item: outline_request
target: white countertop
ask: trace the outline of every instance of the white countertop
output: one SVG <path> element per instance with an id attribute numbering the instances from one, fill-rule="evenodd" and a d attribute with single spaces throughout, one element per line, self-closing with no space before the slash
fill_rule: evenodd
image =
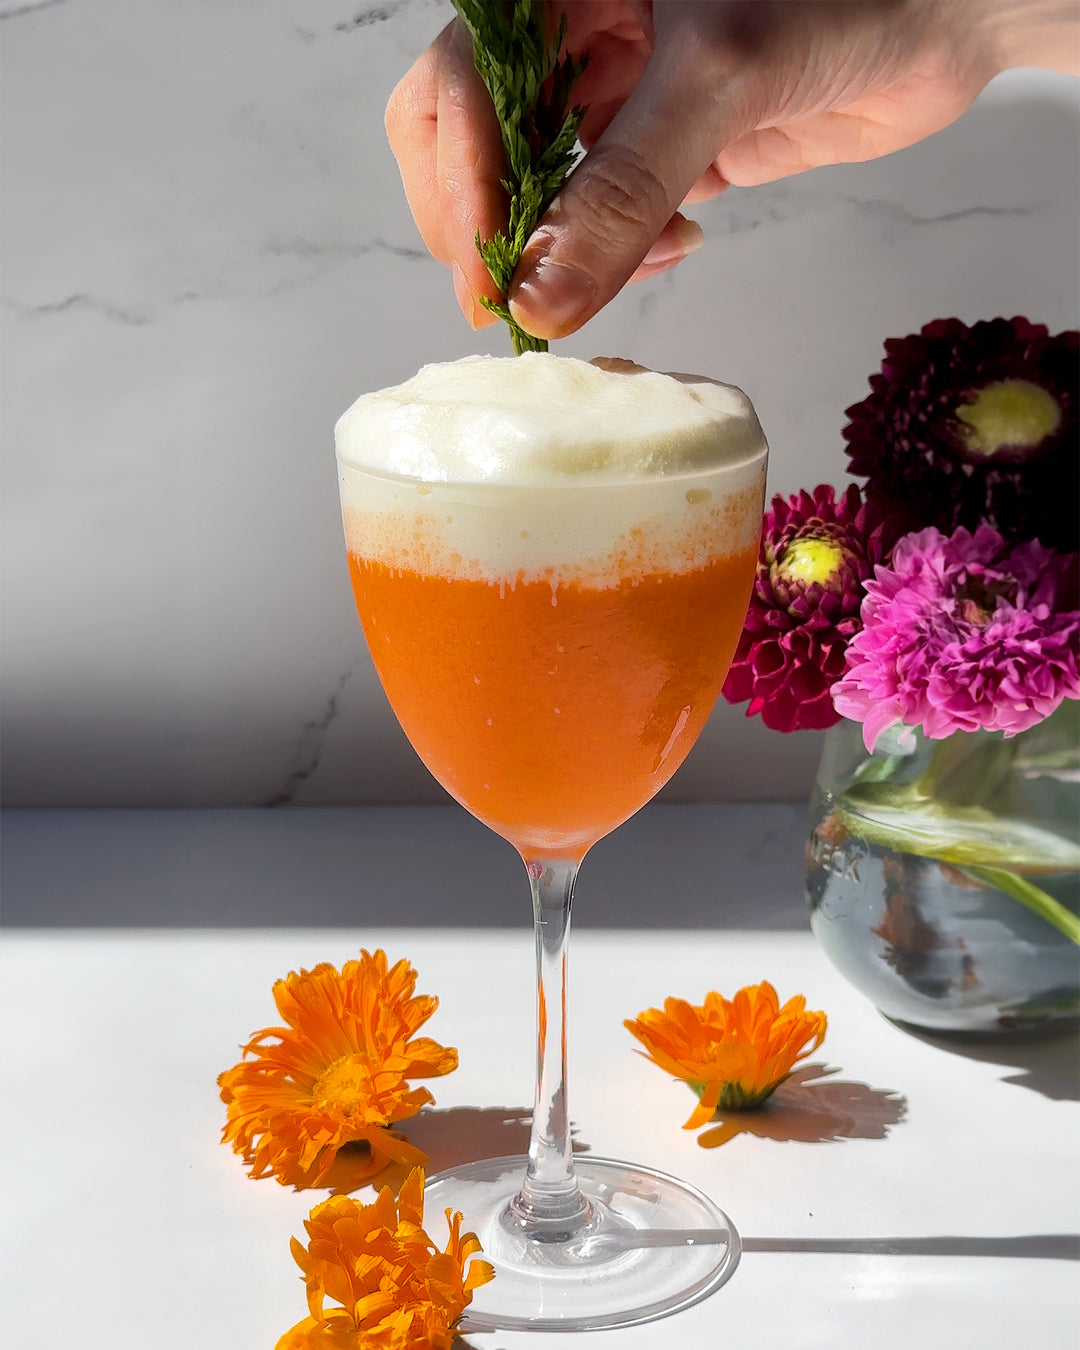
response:
<path id="1" fill-rule="evenodd" d="M 951 1046 L 905 1034 L 886 1021 L 832 969 L 807 932 L 764 925 L 790 902 L 764 866 L 758 930 L 715 925 L 674 931 L 583 928 L 571 944 L 571 1111 L 580 1145 L 677 1174 L 702 1188 L 733 1216 L 747 1247 L 731 1283 L 694 1309 L 636 1329 L 586 1334 L 599 1349 L 662 1350 L 675 1346 L 800 1350 L 839 1347 L 1066 1345 L 1080 1323 L 1079 1239 L 1080 1128 L 1075 1039 Z M 532 1090 L 532 945 L 524 928 L 396 927 L 364 922 L 353 928 L 9 928 L 0 944 L 5 1172 L 2 1343 L 18 1350 L 267 1350 L 306 1310 L 288 1240 L 324 1192 L 293 1193 L 270 1180 L 253 1183 L 218 1137 L 224 1115 L 214 1082 L 252 1030 L 276 1022 L 270 984 L 289 970 L 380 946 L 418 967 L 421 989 L 442 1000 L 429 1033 L 460 1050 L 460 1069 L 431 1085 L 438 1106 L 420 1126 L 432 1167 L 523 1148 Z M 711 987 L 726 993 L 764 978 L 829 1014 L 828 1037 L 812 1062 L 836 1069 L 827 1078 L 792 1082 L 720 1147 L 704 1150 L 681 1126 L 693 1103 L 687 1090 L 638 1056 L 621 1021 L 673 994 L 698 1002 Z M 122 824 L 142 871 L 144 899 L 170 884 L 152 856 L 186 813 L 85 813 L 100 840 Z M 6 871 L 4 901 L 33 913 L 29 823 L 46 880 L 71 840 L 72 813 L 56 813 L 50 864 L 48 812 L 17 820 L 18 896 Z M 452 826 L 439 812 L 405 807 L 378 816 L 379 831 L 411 836 L 421 856 Z M 318 891 L 324 812 L 275 813 L 280 829 L 309 837 L 311 888 Z M 567 1336 L 499 1334 L 469 1338 L 480 1350 L 557 1350 Z M 676 842 L 694 814 L 671 806 L 646 815 L 627 852 L 659 828 Z M 206 833 L 220 857 L 226 840 L 265 823 L 227 812 Z M 465 856 L 476 840 L 476 891 L 489 888 L 485 850 L 463 816 L 456 844 Z M 697 831 L 701 878 L 714 861 L 711 836 Z M 213 870 L 190 836 L 190 876 Z M 663 905 L 677 912 L 695 899 L 673 892 Z M 734 858 L 729 873 L 748 886 L 746 861 Z M 590 891 L 585 863 L 580 903 Z M 366 812 L 352 814 L 361 836 Z"/>

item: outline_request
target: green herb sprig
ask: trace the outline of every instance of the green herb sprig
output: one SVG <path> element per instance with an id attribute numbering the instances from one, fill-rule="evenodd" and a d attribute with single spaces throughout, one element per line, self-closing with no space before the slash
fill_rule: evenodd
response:
<path id="1" fill-rule="evenodd" d="M 574 165 L 577 134 L 585 109 L 570 102 L 574 87 L 586 67 L 587 57 L 560 56 L 567 28 L 565 13 L 554 36 L 548 31 L 542 6 L 531 0 L 451 0 L 473 38 L 475 66 L 493 102 L 507 158 L 507 177 L 501 181 L 509 199 L 509 226 L 486 241 L 476 234 L 476 246 L 502 299 L 496 302 L 481 296 L 480 303 L 508 324 L 515 353 L 547 350 L 547 341 L 531 336 L 513 320 L 504 297 L 528 239 Z"/>

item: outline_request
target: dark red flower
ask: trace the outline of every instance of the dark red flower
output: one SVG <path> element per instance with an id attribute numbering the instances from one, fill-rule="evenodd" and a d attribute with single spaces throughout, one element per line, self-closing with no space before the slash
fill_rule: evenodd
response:
<path id="1" fill-rule="evenodd" d="M 949 533 L 959 525 L 972 529 L 989 522 L 1008 540 L 1034 539 L 1068 553 L 1080 549 L 1080 440 L 1077 421 L 1080 404 L 1080 334 L 1071 330 L 1051 337 L 1046 327 L 1019 317 L 966 324 L 955 318 L 932 321 L 916 335 L 886 341 L 882 371 L 870 378 L 870 396 L 846 410 L 850 421 L 844 431 L 853 476 L 866 478 L 865 495 L 917 503 L 920 521 Z"/>
<path id="2" fill-rule="evenodd" d="M 864 583 L 876 564 L 886 562 L 892 547 L 905 528 L 904 518 L 879 504 L 865 502 L 854 484 L 837 500 L 833 487 L 824 485 L 788 498 L 776 496 L 764 520 L 757 576 L 742 634 L 722 693 L 731 704 L 748 701 L 747 716 L 760 714 L 765 724 L 773 730 L 825 729 L 840 720 L 831 701 L 830 686 L 844 673 L 846 645 L 861 626 L 859 615 Z"/>

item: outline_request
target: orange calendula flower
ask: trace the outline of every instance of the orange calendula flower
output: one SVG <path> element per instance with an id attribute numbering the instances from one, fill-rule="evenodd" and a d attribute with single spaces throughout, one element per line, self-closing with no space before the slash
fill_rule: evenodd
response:
<path id="1" fill-rule="evenodd" d="M 274 985 L 273 997 L 286 1026 L 262 1029 L 243 1047 L 245 1059 L 218 1077 L 221 1096 L 228 1108 L 223 1137 L 248 1164 L 252 1178 L 275 1176 L 280 1183 L 300 1189 L 323 1184 L 344 1191 L 366 1183 L 392 1162 L 413 1166 L 426 1161 L 426 1155 L 389 1128 L 435 1100 L 426 1088 L 411 1088 L 408 1079 L 447 1074 L 457 1067 L 457 1051 L 415 1034 L 437 1009 L 437 998 L 414 995 L 417 973 L 404 959 L 389 968 L 386 954 L 380 950 L 345 964 L 341 971 L 326 963 L 287 976 Z"/>
<path id="2" fill-rule="evenodd" d="M 803 995 L 794 996 L 781 1007 L 774 986 L 766 982 L 740 989 L 730 1001 L 711 991 L 700 1008 L 675 997 L 665 1000 L 664 1010 L 649 1009 L 623 1024 L 645 1047 L 645 1057 L 688 1084 L 701 1100 L 683 1128 L 695 1129 L 713 1119 L 719 1111 L 736 1111 L 757 1107 L 789 1076 L 795 1064 L 815 1050 L 824 1038 L 827 1022 L 824 1012 L 807 1012 Z"/>
<path id="3" fill-rule="evenodd" d="M 402 1185 L 396 1202 L 389 1186 L 369 1205 L 339 1195 L 316 1207 L 305 1224 L 309 1238 L 308 1247 L 293 1239 L 292 1253 L 304 1274 L 310 1315 L 278 1340 L 276 1350 L 450 1350 L 455 1337 L 454 1327 L 472 1298 L 472 1291 L 494 1277 L 490 1263 L 472 1258 L 482 1249 L 474 1233 L 461 1233 L 462 1214 L 446 1210 L 450 1240 L 440 1253 L 422 1227 L 424 1173 L 413 1168 Z M 327 1298 L 339 1306 L 326 1307 Z"/>

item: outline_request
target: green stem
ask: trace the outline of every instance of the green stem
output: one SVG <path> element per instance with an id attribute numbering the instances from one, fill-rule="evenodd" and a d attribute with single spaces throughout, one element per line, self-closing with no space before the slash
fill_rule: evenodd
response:
<path id="1" fill-rule="evenodd" d="M 1080 917 L 1073 914 L 1051 895 L 1016 873 L 1005 869 L 970 865 L 959 869 L 967 875 L 978 881 L 1013 897 L 1061 932 L 1074 943 L 1080 945 Z"/>
<path id="2" fill-rule="evenodd" d="M 547 341 L 536 337 L 522 329 L 512 317 L 506 303 L 491 301 L 486 297 L 480 296 L 480 304 L 505 322 L 508 326 L 515 354 L 520 356 L 524 351 L 536 351 L 545 352 L 549 350 Z"/>
<path id="3" fill-rule="evenodd" d="M 476 245 L 500 298 L 494 301 L 481 296 L 481 304 L 508 324 L 515 353 L 548 350 L 548 342 L 527 333 L 512 319 L 506 304 L 506 295 L 528 239 L 575 163 L 577 134 L 585 109 L 572 103 L 573 90 L 586 65 L 588 56 L 561 55 L 568 24 L 564 13 L 553 30 L 539 0 L 514 0 L 513 4 L 480 0 L 451 0 L 472 37 L 475 67 L 491 98 L 505 152 L 506 176 L 501 180 L 508 199 L 508 225 L 484 241 L 477 232 Z"/>
<path id="4" fill-rule="evenodd" d="M 928 761 L 912 782 L 903 782 L 905 762 L 915 771 L 919 760 L 883 749 L 857 768 L 844 794 L 834 801 L 838 816 L 852 834 L 878 847 L 951 865 L 978 883 L 1016 899 L 1074 943 L 1080 946 L 1080 917 L 1028 877 L 1041 871 L 1075 872 L 1080 865 L 1080 847 L 1074 837 L 1060 836 L 1021 819 L 1011 819 L 1013 786 L 1020 754 L 1029 755 L 1028 773 L 1050 759 L 1063 741 L 1071 750 L 1070 768 L 1075 761 L 1078 738 L 1072 725 L 1060 717 L 1011 740 L 995 735 L 957 733 L 933 745 Z"/>
<path id="5" fill-rule="evenodd" d="M 940 814 L 931 815 L 925 799 L 908 790 L 910 797 L 904 802 L 902 788 L 889 804 L 888 813 L 883 810 L 883 802 L 868 802 L 864 796 L 852 803 L 859 809 L 846 811 L 843 797 L 835 801 L 836 814 L 849 833 L 869 843 L 892 851 L 946 863 L 965 873 L 984 886 L 991 886 L 1019 901 L 1080 946 L 1080 919 L 1059 901 L 1011 868 L 977 862 L 979 856 L 993 855 L 993 847 L 968 840 L 935 838 L 943 818 Z M 959 808 L 955 813 L 957 823 L 963 825 L 964 817 L 974 815 L 975 808 Z M 1062 858 L 1060 866 L 1075 866 L 1075 860 Z M 1002 851 L 1001 862 L 1012 861 Z M 851 800 L 857 796 L 851 792 L 847 799 Z"/>

